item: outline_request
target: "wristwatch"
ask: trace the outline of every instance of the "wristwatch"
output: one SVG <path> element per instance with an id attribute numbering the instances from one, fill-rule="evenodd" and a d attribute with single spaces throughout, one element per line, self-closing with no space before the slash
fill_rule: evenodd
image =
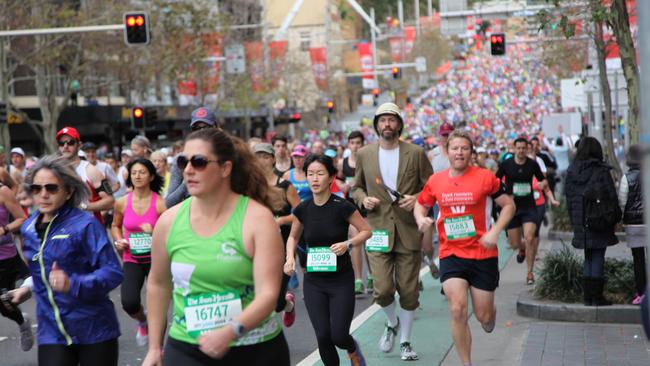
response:
<path id="1" fill-rule="evenodd" d="M 235 334 L 237 339 L 238 339 L 245 335 L 246 334 L 246 330 L 243 324 L 235 320 L 231 320 L 231 321 L 227 323 L 230 325 L 233 330 Z"/>
<path id="2" fill-rule="evenodd" d="M 352 248 L 354 244 L 351 240 L 348 240 L 346 243 L 347 247 L 347 249 L 349 252 Z"/>

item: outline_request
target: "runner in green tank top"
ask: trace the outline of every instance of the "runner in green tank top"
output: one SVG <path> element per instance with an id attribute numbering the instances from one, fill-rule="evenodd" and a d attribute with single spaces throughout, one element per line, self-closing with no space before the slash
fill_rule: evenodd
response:
<path id="1" fill-rule="evenodd" d="M 164 213 L 159 220 L 153 232 L 152 264 L 147 291 L 149 310 L 149 351 L 142 365 L 264 365 L 272 358 L 274 365 L 289 365 L 289 351 L 278 316 L 274 311 L 280 285 L 282 266 L 283 245 L 270 208 L 275 205 L 277 199 L 269 189 L 261 170 L 254 164 L 255 158 L 242 141 L 219 130 L 201 130 L 188 135 L 183 153 L 177 160 L 191 197 Z M 163 360 L 162 349 L 169 303 L 173 298 L 173 315 Z"/>

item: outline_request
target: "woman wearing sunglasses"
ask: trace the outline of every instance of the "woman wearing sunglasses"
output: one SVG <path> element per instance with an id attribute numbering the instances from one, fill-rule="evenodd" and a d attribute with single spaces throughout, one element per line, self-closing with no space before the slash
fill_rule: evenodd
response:
<path id="1" fill-rule="evenodd" d="M 164 200 L 160 195 L 163 183 L 163 178 L 157 174 L 154 163 L 142 157 L 128 163 L 126 185 L 133 190 L 115 202 L 114 215 L 111 231 L 118 251 L 122 256 L 123 262 L 124 280 L 121 287 L 121 300 L 123 309 L 132 318 L 138 321 L 136 333 L 136 343 L 140 346 L 146 345 L 148 338 L 147 320 L 140 296 L 142 288 L 151 266 L 151 235 L 154 227 L 159 217 L 166 209 Z"/>
<path id="2" fill-rule="evenodd" d="M 282 206 L 281 196 L 267 185 L 266 179 L 253 154 L 245 143 L 220 130 L 206 129 L 191 133 L 186 140 L 183 153 L 177 157 L 178 167 L 183 170 L 184 179 L 191 197 L 162 214 L 153 232 L 152 265 L 147 287 L 149 338 L 149 351 L 142 365 L 269 365 L 289 365 L 289 353 L 279 317 L 274 312 L 280 287 L 283 247 L 280 234 L 271 211 Z M 167 309 L 173 298 L 172 322 L 163 355 L 162 348 L 167 322 Z"/>
<path id="3" fill-rule="evenodd" d="M 287 245 L 287 253 L 284 271 L 288 276 L 295 273 L 295 252 L 298 240 L 304 234 L 308 247 L 307 262 L 303 285 L 305 305 L 316 335 L 320 357 L 325 365 L 339 365 L 340 361 L 336 346 L 346 350 L 353 366 L 366 366 L 365 360 L 357 343 L 350 334 L 350 325 L 354 316 L 355 298 L 354 288 L 355 282 L 354 273 L 349 252 L 356 246 L 361 245 L 371 237 L 371 228 L 352 203 L 331 193 L 330 186 L 336 177 L 336 170 L 332 157 L 312 154 L 306 160 L 304 168 L 314 199 L 302 202 L 293 210 L 293 221 Z M 351 224 L 359 232 L 348 240 L 348 231 Z"/>
<path id="4" fill-rule="evenodd" d="M 109 292 L 119 285 L 123 278 L 121 266 L 102 224 L 89 214 L 77 208 L 87 198 L 88 190 L 65 157 L 47 156 L 35 164 L 26 178 L 26 182 L 38 208 L 20 228 L 24 239 L 24 253 L 32 277 L 20 288 L 9 293 L 13 303 L 20 304 L 34 294 L 37 302 L 38 342 L 38 364 L 42 366 L 107 365 L 113 366 L 118 364 L 118 338 L 120 334 L 118 322 L 113 304 L 109 298 Z"/>

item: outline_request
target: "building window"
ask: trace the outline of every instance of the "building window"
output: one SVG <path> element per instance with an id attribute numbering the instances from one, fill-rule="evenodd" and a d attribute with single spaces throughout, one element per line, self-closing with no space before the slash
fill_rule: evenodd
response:
<path id="1" fill-rule="evenodd" d="M 310 47 L 310 43 L 311 37 L 310 32 L 300 32 L 300 47 L 301 51 L 308 51 Z"/>

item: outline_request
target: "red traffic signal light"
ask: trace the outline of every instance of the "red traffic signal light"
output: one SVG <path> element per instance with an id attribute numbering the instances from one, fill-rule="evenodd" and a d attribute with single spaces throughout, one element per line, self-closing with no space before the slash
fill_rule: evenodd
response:
<path id="1" fill-rule="evenodd" d="M 148 19 L 147 13 L 141 12 L 129 12 L 124 14 L 124 20 L 125 28 L 124 32 L 125 36 L 125 41 L 127 45 L 139 45 L 148 44 L 150 41 L 150 37 Z"/>
<path id="2" fill-rule="evenodd" d="M 378 97 L 380 93 L 380 89 L 376 88 L 375 87 L 372 91 L 372 93 L 376 99 Z"/>
<path id="3" fill-rule="evenodd" d="M 138 129 L 143 129 L 145 126 L 145 112 L 143 108 L 141 107 L 133 107 L 132 110 L 131 116 L 133 127 L 133 128 Z"/>
<path id="4" fill-rule="evenodd" d="M 496 33 L 491 35 L 490 39 L 491 53 L 493 55 L 504 55 L 506 50 L 506 37 L 504 33 Z"/>
<path id="5" fill-rule="evenodd" d="M 334 102 L 330 100 L 331 101 L 327 101 L 326 105 L 330 114 L 334 112 L 335 106 Z"/>
<path id="6" fill-rule="evenodd" d="M 393 79 L 399 79 L 401 76 L 401 71 L 399 67 L 393 67 L 392 70 Z"/>

